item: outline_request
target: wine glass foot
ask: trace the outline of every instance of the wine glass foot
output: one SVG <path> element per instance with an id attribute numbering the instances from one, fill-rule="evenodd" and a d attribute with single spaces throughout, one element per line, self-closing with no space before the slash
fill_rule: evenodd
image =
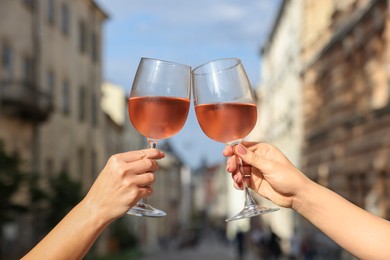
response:
<path id="1" fill-rule="evenodd" d="M 279 210 L 279 208 L 271 208 L 263 207 L 255 205 L 251 205 L 249 206 L 245 206 L 244 209 L 235 215 L 225 220 L 227 222 L 241 219 L 246 218 L 248 218 L 264 214 L 272 212 Z"/>
<path id="2" fill-rule="evenodd" d="M 137 205 L 130 209 L 127 213 L 127 214 L 141 217 L 151 217 L 155 218 L 164 217 L 167 215 L 164 211 L 157 209 L 154 208 L 148 204 L 146 204 L 138 203 Z"/>

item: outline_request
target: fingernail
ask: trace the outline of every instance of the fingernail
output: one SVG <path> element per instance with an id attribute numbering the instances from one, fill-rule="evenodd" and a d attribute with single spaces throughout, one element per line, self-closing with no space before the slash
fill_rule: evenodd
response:
<path id="1" fill-rule="evenodd" d="M 237 150 L 240 154 L 245 155 L 247 154 L 247 150 L 242 144 L 238 144 L 237 146 Z"/>
<path id="2" fill-rule="evenodd" d="M 226 168 L 227 173 L 228 172 L 230 172 L 230 167 L 228 165 Z"/>

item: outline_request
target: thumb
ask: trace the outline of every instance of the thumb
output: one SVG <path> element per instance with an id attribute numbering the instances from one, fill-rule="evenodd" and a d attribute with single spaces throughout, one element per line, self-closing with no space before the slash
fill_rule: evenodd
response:
<path id="1" fill-rule="evenodd" d="M 264 157 L 263 159 L 260 155 L 249 150 L 243 145 L 241 143 L 237 145 L 235 151 L 237 156 L 239 156 L 245 163 L 253 166 L 259 169 L 260 170 L 263 168 L 266 163 Z"/>

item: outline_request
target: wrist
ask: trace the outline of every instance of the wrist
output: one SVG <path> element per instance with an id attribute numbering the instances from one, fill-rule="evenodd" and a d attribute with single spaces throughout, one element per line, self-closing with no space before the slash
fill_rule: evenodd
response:
<path id="1" fill-rule="evenodd" d="M 296 211 L 301 214 L 301 211 L 305 209 L 304 208 L 309 202 L 309 198 L 314 196 L 315 192 L 314 189 L 317 184 L 307 177 L 302 173 L 302 177 L 303 177 L 300 184 L 295 187 L 299 187 L 293 199 L 292 205 L 292 209 Z"/>
<path id="2" fill-rule="evenodd" d="M 106 214 L 101 210 L 91 201 L 87 198 L 85 198 L 76 206 L 80 208 L 84 211 L 85 216 L 89 221 L 91 223 L 97 227 L 102 230 L 108 226 L 113 220 Z"/>

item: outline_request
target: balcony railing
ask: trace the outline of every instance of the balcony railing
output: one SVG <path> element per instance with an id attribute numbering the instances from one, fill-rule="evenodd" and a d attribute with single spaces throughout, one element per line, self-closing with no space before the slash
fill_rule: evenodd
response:
<path id="1" fill-rule="evenodd" d="M 26 82 L 18 81 L 0 81 L 0 114 L 4 114 L 20 118 L 20 119 L 34 122 L 39 123 L 43 122 L 48 119 L 49 116 L 53 110 L 53 105 L 51 101 L 51 97 L 47 93 L 43 93 L 36 84 Z"/>

